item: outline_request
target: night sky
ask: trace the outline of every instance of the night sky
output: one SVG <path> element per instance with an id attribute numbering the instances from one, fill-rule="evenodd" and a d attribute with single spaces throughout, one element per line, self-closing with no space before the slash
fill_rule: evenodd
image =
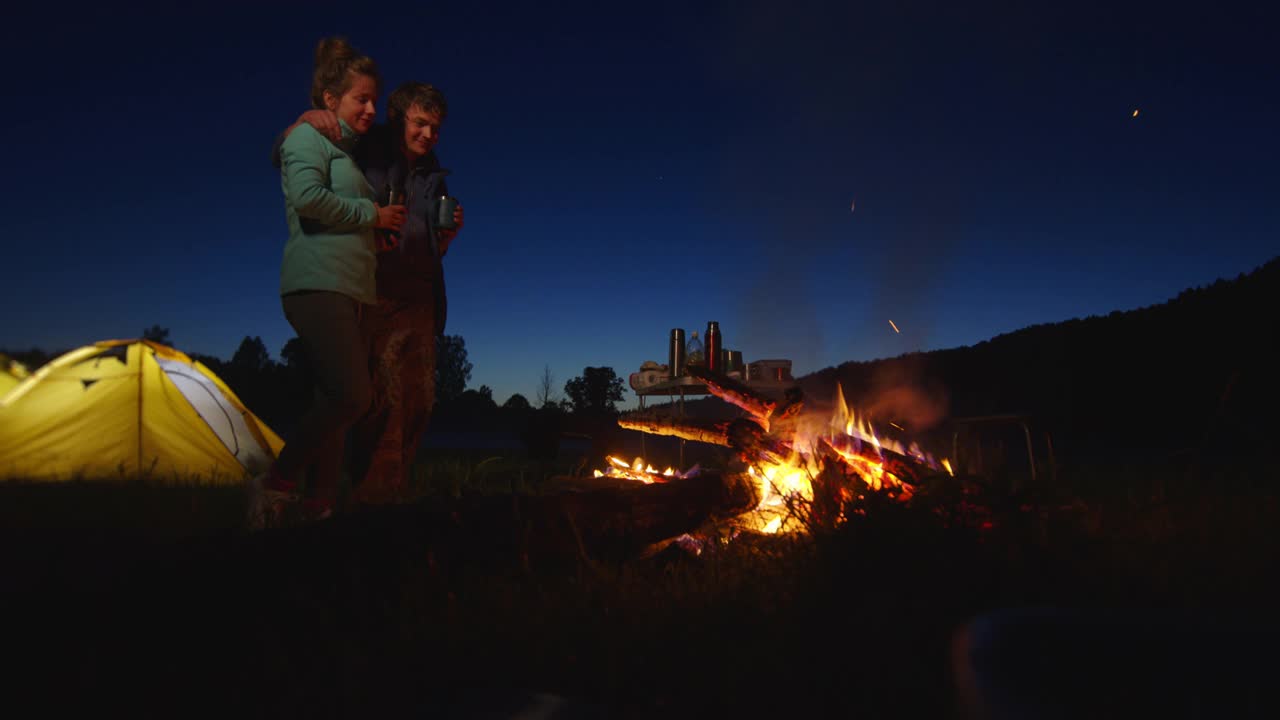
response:
<path id="1" fill-rule="evenodd" d="M 1274 9 L 1167 3 L 1144 9 L 1093 9 L 1076 2 L 1029 10 L 1024 3 L 644 3 L 607 5 L 452 3 L 289 4 L 269 11 L 235 3 L 124 11 L 35 3 L 4 20 L 6 181 L 2 195 L 5 303 L 0 304 L 0 347 L 63 349 L 164 325 L 180 350 L 229 358 L 245 335 L 260 335 L 274 356 L 293 334 L 279 307 L 278 276 L 286 229 L 279 175 L 268 163 L 272 139 L 307 107 L 314 46 L 323 35 L 343 34 L 382 66 L 385 92 L 409 78 L 437 84 L 451 104 L 438 152 L 468 223 L 446 258 L 451 333 L 464 336 L 474 368 L 470 386 L 490 385 L 499 404 L 516 391 L 532 398 L 545 364 L 562 384 L 588 366 L 612 366 L 624 379 L 645 360 L 665 362 L 668 331 L 720 321 L 726 347 L 742 350 L 746 359 L 791 358 L 797 375 L 845 362 L 970 344 L 1026 326 L 1161 303 L 1185 289 L 1249 271 L 1280 252 L 1280 99 Z"/>

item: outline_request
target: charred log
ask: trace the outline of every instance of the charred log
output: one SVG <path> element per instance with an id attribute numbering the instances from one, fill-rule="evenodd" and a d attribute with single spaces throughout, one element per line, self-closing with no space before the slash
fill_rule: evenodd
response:
<path id="1" fill-rule="evenodd" d="M 556 492 L 550 495 L 517 498 L 512 526 L 520 533 L 514 540 L 521 553 L 534 562 L 553 562 L 557 560 L 584 558 L 591 560 L 622 561 L 642 556 L 653 545 L 697 530 L 706 524 L 738 515 L 754 507 L 759 500 L 753 484 L 748 479 L 730 474 L 703 472 L 696 476 L 653 485 L 632 481 L 608 482 L 579 491 Z"/>
<path id="2" fill-rule="evenodd" d="M 809 512 L 810 527 L 830 528 L 837 525 L 843 508 L 851 494 L 850 476 L 852 469 L 831 450 L 821 446 L 817 449 L 824 457 L 819 473 L 812 483 L 813 499 Z"/>
<path id="3" fill-rule="evenodd" d="M 728 423 L 726 430 L 728 445 L 741 454 L 744 459 L 755 458 L 773 463 L 783 463 L 792 453 L 792 448 L 764 431 L 758 424 L 747 418 L 741 418 Z"/>
<path id="4" fill-rule="evenodd" d="M 557 497 L 555 503 L 581 536 L 583 549 L 589 556 L 624 559 L 636 556 L 650 546 L 698 529 L 708 523 L 720 521 L 750 511 L 759 501 L 755 486 L 748 478 L 734 474 L 705 471 L 696 476 L 653 485 L 633 483 L 633 487 L 620 487 L 577 493 L 566 493 Z"/>
<path id="5" fill-rule="evenodd" d="M 621 416 L 617 421 L 619 426 L 625 429 L 636 430 L 654 435 L 669 436 L 726 447 L 730 445 L 727 433 L 728 422 L 716 422 L 684 417 L 679 417 L 651 412 L 634 412 Z"/>
<path id="6" fill-rule="evenodd" d="M 785 392 L 783 401 L 779 403 L 771 418 L 774 423 L 781 421 L 793 420 L 799 416 L 804 407 L 803 392 L 798 386 L 789 388 Z"/>
<path id="7" fill-rule="evenodd" d="M 620 562 L 642 557 L 655 545 L 750 510 L 759 502 L 758 491 L 749 479 L 732 473 L 707 472 L 662 484 L 583 478 L 578 490 L 565 489 L 580 481 L 552 477 L 549 482 L 550 495 L 464 495 L 458 498 L 433 496 L 411 504 L 362 508 L 325 521 L 255 533 L 246 539 L 256 548 L 327 560 L 359 552 L 362 568 L 380 563 L 392 556 L 405 555 L 407 562 L 427 562 L 433 572 L 445 573 L 480 567 L 576 569 L 581 561 Z"/>

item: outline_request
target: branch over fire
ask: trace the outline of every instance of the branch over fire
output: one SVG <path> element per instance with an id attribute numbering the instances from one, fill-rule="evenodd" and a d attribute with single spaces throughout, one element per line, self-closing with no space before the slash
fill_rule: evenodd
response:
<path id="1" fill-rule="evenodd" d="M 621 416 L 618 420 L 618 425 L 625 429 L 636 430 L 654 435 L 671 436 L 726 447 L 730 446 L 727 428 L 730 423 L 709 421 L 683 417 L 678 417 L 650 411 L 646 412 L 634 412 Z"/>
<path id="2" fill-rule="evenodd" d="M 709 391 L 716 396 L 744 410 L 760 420 L 767 428 L 768 420 L 779 405 L 776 401 L 761 394 L 754 389 L 732 378 L 696 365 L 687 367 L 688 374 L 707 385 Z"/>

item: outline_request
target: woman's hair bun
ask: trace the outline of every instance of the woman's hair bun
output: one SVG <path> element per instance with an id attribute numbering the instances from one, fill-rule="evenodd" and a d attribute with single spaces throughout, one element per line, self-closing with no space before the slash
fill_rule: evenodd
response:
<path id="1" fill-rule="evenodd" d="M 320 67 L 341 63 L 352 58 L 357 54 L 355 50 L 344 37 L 329 37 L 320 40 L 317 46 L 315 56 L 315 66 Z"/>

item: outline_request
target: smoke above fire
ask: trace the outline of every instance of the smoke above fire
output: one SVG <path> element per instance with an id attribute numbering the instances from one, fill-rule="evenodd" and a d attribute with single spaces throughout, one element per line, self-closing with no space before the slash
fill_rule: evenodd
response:
<path id="1" fill-rule="evenodd" d="M 929 378 L 922 370 L 906 366 L 911 364 L 910 358 L 898 358 L 892 360 L 868 364 L 853 364 L 843 367 L 838 374 L 826 378 L 827 382 L 806 382 L 806 394 L 812 407 L 826 409 L 826 405 L 835 398 L 837 384 L 842 385 L 848 402 L 861 416 L 873 422 L 882 430 L 894 428 L 904 435 L 913 438 L 939 425 L 949 415 L 950 396 L 942 382 Z"/>
<path id="2" fill-rule="evenodd" d="M 937 323 L 934 313 L 945 301 L 932 292 L 949 267 L 954 243 L 953 223 L 944 221 L 951 213 L 941 212 L 934 220 L 918 222 L 892 233 L 892 239 L 869 267 L 868 278 L 871 291 L 871 304 L 864 327 L 873 327 L 887 342 L 876 346 L 893 348 L 898 351 L 881 353 L 882 361 L 871 364 L 870 376 L 852 401 L 869 416 L 884 422 L 900 423 L 913 433 L 928 430 L 944 420 L 949 411 L 949 393 L 941 381 L 930 373 L 926 356 L 920 354 L 934 346 Z M 855 347 L 860 343 L 855 336 L 847 341 Z"/>
<path id="3" fill-rule="evenodd" d="M 915 432 L 927 430 L 935 426 L 948 415 L 948 394 L 941 388 L 928 386 L 919 380 L 910 382 L 898 382 L 872 392 L 861 406 L 869 417 L 879 419 L 886 423 L 901 423 L 903 427 Z"/>
<path id="4" fill-rule="evenodd" d="M 800 372 L 820 366 L 824 348 L 824 333 L 817 305 L 811 294 L 804 290 L 804 273 L 788 270 L 764 276 L 757 280 L 756 286 L 797 288 L 788 294 L 785 302 L 780 302 L 778 297 L 769 293 L 748 292 L 739 305 L 740 326 L 737 338 L 728 338 L 726 347 L 745 348 L 749 356 L 743 358 L 748 362 L 761 359 L 791 359 L 794 371 Z"/>

